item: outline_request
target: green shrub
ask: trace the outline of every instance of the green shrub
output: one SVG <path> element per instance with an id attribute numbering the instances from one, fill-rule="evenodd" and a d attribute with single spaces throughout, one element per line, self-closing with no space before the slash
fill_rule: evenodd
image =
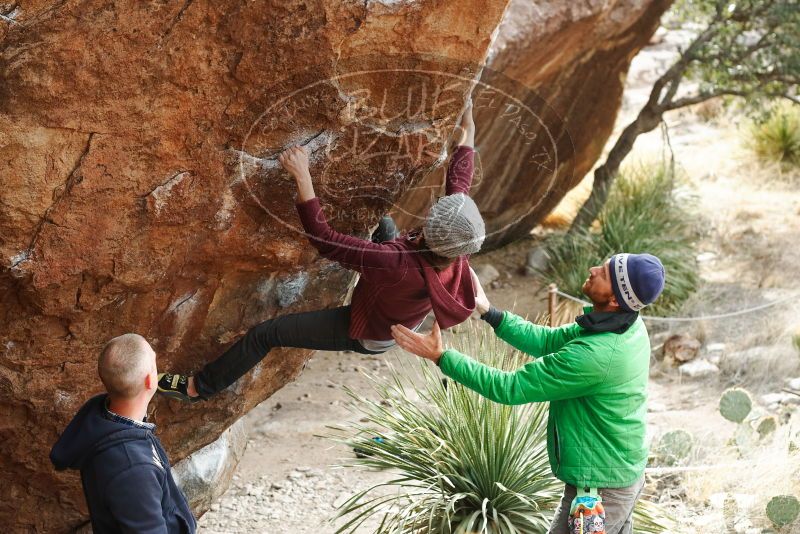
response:
<path id="1" fill-rule="evenodd" d="M 676 181 L 669 169 L 663 165 L 626 167 L 615 181 L 606 204 L 599 217 L 599 230 L 579 231 L 571 235 L 561 234 L 553 236 L 544 244 L 551 261 L 541 273 L 547 280 L 556 283 L 561 290 L 581 297 L 581 288 L 588 275 L 588 269 L 605 261 L 612 255 L 621 252 L 654 254 L 663 262 L 667 275 L 666 285 L 663 293 L 648 312 L 654 314 L 663 314 L 676 310 L 695 290 L 698 280 L 695 241 L 697 234 L 691 223 L 698 217 L 693 213 L 694 201 L 689 198 L 678 198 L 676 194 Z"/>
<path id="2" fill-rule="evenodd" d="M 748 145 L 758 159 L 766 162 L 780 164 L 784 169 L 800 168 L 800 106 L 786 103 L 782 103 L 773 107 L 764 119 L 753 123 L 749 130 Z"/>
<path id="3" fill-rule="evenodd" d="M 369 518 L 379 521 L 376 532 L 515 534 L 546 532 L 564 485 L 552 477 L 546 451 L 546 427 L 547 405 L 543 403 L 511 406 L 497 404 L 452 381 L 444 386 L 437 368 L 421 360 L 406 365 L 403 373 L 392 369 L 388 378 L 371 378 L 377 399 L 371 399 L 348 391 L 360 421 L 336 429 L 335 439 L 361 451 L 363 457 L 349 461 L 346 465 L 393 471 L 396 475 L 390 480 L 356 493 L 338 509 L 337 519 L 343 522 L 336 532 L 354 532 Z M 498 339 L 488 327 L 474 325 L 452 340 L 456 347 L 488 364 L 507 370 L 516 368 L 529 359 Z M 642 501 L 636 510 L 637 532 L 664 532 L 670 523 L 656 505 Z"/>

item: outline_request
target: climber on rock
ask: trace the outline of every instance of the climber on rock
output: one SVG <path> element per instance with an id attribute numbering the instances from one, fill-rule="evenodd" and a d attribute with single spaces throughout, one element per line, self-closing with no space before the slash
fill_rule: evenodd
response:
<path id="1" fill-rule="evenodd" d="M 395 237 L 393 232 L 385 232 L 393 224 L 384 218 L 380 230 L 382 242 L 377 243 L 336 232 L 329 226 L 314 191 L 306 148 L 294 146 L 280 154 L 279 162 L 295 179 L 298 193 L 297 210 L 308 239 L 321 255 L 359 273 L 360 278 L 354 290 L 351 304 L 331 309 L 284 315 L 266 321 L 252 328 L 217 359 L 208 363 L 194 375 L 166 373 L 159 376 L 159 393 L 178 400 L 193 402 L 210 397 L 228 387 L 260 362 L 273 348 L 284 347 L 337 351 L 348 350 L 364 354 L 380 354 L 395 346 L 391 331 L 392 324 L 402 324 L 416 331 L 432 310 L 439 325 L 446 329 L 465 321 L 475 308 L 475 291 L 468 256 L 478 252 L 485 237 L 484 222 L 473 200 L 468 196 L 473 177 L 475 128 L 472 113 L 472 104 L 468 102 L 459 125 L 458 143 L 447 170 L 446 193 L 432 206 L 423 228 Z"/>
<path id="2" fill-rule="evenodd" d="M 98 373 L 107 393 L 95 396 L 86 402 L 66 428 L 52 449 L 50 458 L 57 470 L 79 469 L 94 534 L 128 533 L 191 534 L 196 531 L 196 523 L 185 497 L 173 479 L 169 459 L 154 431 L 156 426 L 147 422 L 147 406 L 156 392 L 157 376 L 156 355 L 147 341 L 137 334 L 124 334 L 109 341 L 102 350 L 98 363 Z"/>

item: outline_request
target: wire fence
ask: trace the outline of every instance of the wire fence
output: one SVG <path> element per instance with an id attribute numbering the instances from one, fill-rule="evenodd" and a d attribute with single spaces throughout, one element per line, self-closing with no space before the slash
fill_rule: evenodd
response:
<path id="1" fill-rule="evenodd" d="M 642 319 L 655 322 L 689 322 L 715 320 L 727 318 L 752 313 L 773 307 L 797 299 L 797 295 L 790 295 L 783 298 L 763 304 L 730 312 L 724 313 L 691 317 L 666 317 L 642 315 Z M 556 288 L 551 287 L 550 291 L 569 300 L 585 305 L 591 305 L 591 303 L 563 292 Z"/>

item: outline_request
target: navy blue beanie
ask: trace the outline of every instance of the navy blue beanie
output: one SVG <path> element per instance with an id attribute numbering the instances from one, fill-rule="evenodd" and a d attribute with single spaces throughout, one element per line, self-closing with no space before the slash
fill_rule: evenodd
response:
<path id="1" fill-rule="evenodd" d="M 625 253 L 612 256 L 610 262 L 611 285 L 619 306 L 626 311 L 638 311 L 645 306 L 654 302 L 664 289 L 665 281 L 665 271 L 660 259 L 650 254 L 630 254 Z"/>

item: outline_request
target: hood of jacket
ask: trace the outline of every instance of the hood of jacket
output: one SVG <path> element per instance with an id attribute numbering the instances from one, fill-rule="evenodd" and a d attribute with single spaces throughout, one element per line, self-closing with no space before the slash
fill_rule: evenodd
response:
<path id="1" fill-rule="evenodd" d="M 420 263 L 428 291 L 432 308 L 437 322 L 442 329 L 450 328 L 463 322 L 471 315 L 475 308 L 475 290 L 468 261 L 466 256 L 460 256 L 453 265 L 453 275 L 448 284 L 444 284 L 436 269 L 425 261 L 420 259 Z"/>
<path id="2" fill-rule="evenodd" d="M 101 394 L 92 398 L 84 404 L 63 432 L 51 450 L 50 457 L 51 461 L 57 470 L 72 469 L 78 470 L 97 454 L 122 442 L 148 439 L 149 430 L 142 428 L 134 428 L 126 424 L 114 421 L 105 416 L 107 394 Z"/>

